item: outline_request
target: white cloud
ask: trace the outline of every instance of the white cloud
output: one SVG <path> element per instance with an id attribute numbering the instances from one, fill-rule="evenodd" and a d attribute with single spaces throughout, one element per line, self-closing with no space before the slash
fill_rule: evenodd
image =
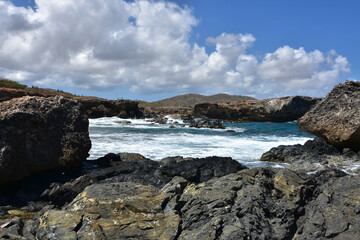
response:
<path id="1" fill-rule="evenodd" d="M 130 85 L 132 90 L 140 93 L 173 92 L 185 92 L 198 91 L 207 93 L 226 92 L 238 94 L 249 94 L 261 97 L 283 94 L 311 93 L 315 88 L 323 88 L 334 83 L 344 74 L 349 73 L 350 69 L 346 58 L 339 55 L 333 50 L 326 54 L 316 50 L 307 53 L 304 48 L 294 49 L 289 46 L 280 47 L 272 53 L 265 54 L 263 59 L 247 53 L 247 49 L 255 43 L 255 37 L 250 34 L 239 34 L 223 33 L 219 36 L 207 38 L 207 43 L 215 45 L 215 51 L 206 54 L 205 47 L 190 44 L 189 39 L 192 30 L 197 23 L 191 9 L 180 7 L 174 3 L 162 1 L 136 0 L 131 2 L 120 0 L 76 0 L 36 0 L 37 10 L 15 7 L 11 3 L 0 0 L 0 25 L 5 27 L 0 28 L 0 75 L 30 84 L 57 85 L 72 86 L 89 89 L 110 89 L 117 86 Z"/>

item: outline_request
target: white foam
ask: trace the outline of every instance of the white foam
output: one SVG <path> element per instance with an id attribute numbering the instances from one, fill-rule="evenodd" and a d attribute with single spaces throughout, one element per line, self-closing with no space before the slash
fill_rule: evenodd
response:
<path id="1" fill-rule="evenodd" d="M 284 165 L 263 163 L 257 161 L 263 153 L 274 147 L 281 145 L 285 145 L 302 144 L 312 138 L 294 136 L 282 137 L 271 135 L 246 136 L 246 127 L 229 126 L 226 130 L 220 129 L 196 129 L 190 128 L 181 129 L 181 124 L 157 124 L 153 125 L 145 120 L 138 120 L 128 119 L 132 124 L 125 124 L 113 123 L 120 120 L 114 116 L 113 118 L 90 119 L 90 137 L 92 141 L 92 148 L 90 152 L 90 159 L 95 159 L 104 155 L 110 152 L 134 152 L 139 153 L 151 159 L 158 160 L 170 156 L 180 155 L 186 157 L 197 157 L 218 156 L 231 157 L 246 165 L 254 167 L 268 165 L 279 167 L 284 167 Z M 225 131 L 230 129 L 234 130 L 238 133 L 230 134 Z M 175 125 L 178 129 L 169 129 L 169 125 Z M 161 132 L 154 130 L 154 128 L 161 130 Z"/>

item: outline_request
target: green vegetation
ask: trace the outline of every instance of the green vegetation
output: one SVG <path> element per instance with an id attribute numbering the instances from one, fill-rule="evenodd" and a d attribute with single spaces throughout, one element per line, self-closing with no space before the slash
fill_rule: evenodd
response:
<path id="1" fill-rule="evenodd" d="M 4 88 L 19 89 L 24 89 L 28 86 L 18 83 L 18 82 L 6 79 L 0 78 L 0 87 Z"/>

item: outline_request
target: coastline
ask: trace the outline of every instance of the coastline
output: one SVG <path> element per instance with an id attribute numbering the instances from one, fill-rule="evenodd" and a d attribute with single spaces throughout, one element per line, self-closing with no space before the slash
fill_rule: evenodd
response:
<path id="1" fill-rule="evenodd" d="M 4 178 L 0 190 L 0 237 L 10 239 L 233 239 L 356 239 L 360 233 L 360 175 L 358 170 L 348 174 L 336 165 L 352 160 L 359 162 L 357 119 L 360 83 L 348 81 L 335 87 L 326 98 L 319 102 L 297 122 L 309 132 L 316 132 L 317 138 L 303 145 L 277 147 L 264 154 L 262 160 L 281 161 L 290 165 L 286 168 L 247 168 L 231 158 L 218 157 L 198 158 L 169 157 L 156 162 L 139 154 L 127 153 L 110 153 L 96 160 L 65 167 L 65 163 L 79 154 L 84 158 L 83 149 L 75 148 L 71 140 L 88 129 L 87 113 L 80 103 L 60 97 L 45 98 L 36 96 L 16 99 L 1 103 L 4 109 L 8 108 L 7 104 L 12 102 L 15 110 L 2 111 L 1 122 L 4 126 L 16 128 L 21 132 L 23 121 L 31 119 L 29 128 L 40 123 L 50 128 L 47 132 L 52 133 L 59 113 L 53 102 L 67 102 L 72 106 L 64 116 L 61 139 L 59 147 L 63 154 L 51 157 L 59 163 L 50 164 L 48 169 L 35 170 L 31 173 L 25 172 L 23 177 L 14 179 Z M 12 150 L 24 153 L 21 145 L 14 145 L 4 138 L 1 159 L 5 163 L 13 160 Z M 45 133 L 37 130 L 34 134 L 24 135 L 25 147 L 38 146 Z M 316 168 L 318 163 L 331 164 L 324 168 Z M 345 127 L 347 134 L 339 134 L 337 130 Z M 23 166 L 33 170 L 24 161 Z M 7 170 L 6 165 L 2 164 L 3 171 Z M 21 125 L 11 125 L 19 121 Z M 344 113 L 336 115 L 336 111 Z M 16 120 L 8 121 L 12 117 Z"/>

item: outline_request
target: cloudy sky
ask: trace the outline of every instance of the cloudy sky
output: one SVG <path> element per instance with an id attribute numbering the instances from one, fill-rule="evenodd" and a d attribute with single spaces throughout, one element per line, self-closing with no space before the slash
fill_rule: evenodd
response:
<path id="1" fill-rule="evenodd" d="M 28 85 L 60 89 L 81 95 L 92 95 L 114 99 L 118 98 L 154 100 L 185 93 L 215 94 L 219 92 L 263 98 L 290 95 L 324 96 L 334 85 L 347 79 L 360 79 L 360 32 L 358 28 L 360 0 L 293 0 L 251 0 L 188 0 L 168 1 L 146 0 L 34 0 L 0 0 L 0 77 L 16 80 Z"/>

